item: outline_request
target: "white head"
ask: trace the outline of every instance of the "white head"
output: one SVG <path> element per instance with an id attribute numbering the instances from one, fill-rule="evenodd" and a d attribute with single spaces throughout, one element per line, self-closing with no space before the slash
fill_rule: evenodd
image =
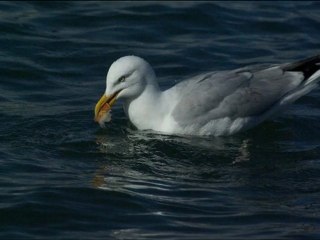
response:
<path id="1" fill-rule="evenodd" d="M 105 94 L 108 96 L 112 95 L 117 92 L 118 92 L 116 99 L 123 98 L 128 98 L 133 99 L 137 97 L 142 93 L 145 88 L 147 84 L 157 84 L 155 80 L 155 74 L 153 70 L 149 64 L 143 59 L 139 57 L 135 56 L 126 56 L 116 60 L 110 67 L 106 79 L 106 89 Z"/>
<path id="2" fill-rule="evenodd" d="M 125 56 L 115 61 L 110 67 L 107 75 L 106 82 L 106 87 L 105 94 L 101 98 L 96 105 L 95 110 L 95 117 L 96 121 L 99 121 L 99 113 L 111 108 L 111 107 L 117 99 L 122 98 L 130 101 L 140 96 L 140 95 L 148 85 L 154 88 L 158 88 L 154 72 L 150 65 L 143 59 L 139 57 L 135 56 Z"/>

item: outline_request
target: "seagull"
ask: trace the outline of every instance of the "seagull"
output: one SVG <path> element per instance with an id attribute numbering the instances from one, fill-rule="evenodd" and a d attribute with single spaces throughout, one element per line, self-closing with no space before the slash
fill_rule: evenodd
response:
<path id="1" fill-rule="evenodd" d="M 231 135 L 251 128 L 281 112 L 292 103 L 318 86 L 320 78 L 320 55 L 303 60 L 291 63 L 268 65 L 254 65 L 231 70 L 206 72 L 183 81 L 164 91 L 160 90 L 154 71 L 148 62 L 137 56 L 124 56 L 112 63 L 107 74 L 105 92 L 95 107 L 95 121 L 100 123 L 104 121 L 103 114 L 103 109 L 110 109 L 117 99 L 122 99 L 125 113 L 133 125 L 140 130 L 151 130 L 165 134 L 174 135 L 196 135 L 200 136 L 211 135 L 216 136 Z"/>

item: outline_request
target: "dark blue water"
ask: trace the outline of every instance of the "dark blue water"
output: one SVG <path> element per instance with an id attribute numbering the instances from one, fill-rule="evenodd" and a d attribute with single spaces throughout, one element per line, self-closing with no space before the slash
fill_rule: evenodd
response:
<path id="1" fill-rule="evenodd" d="M 93 121 L 93 107 L 105 89 L 105 76 L 111 63 L 121 56 L 133 54 L 143 57 L 154 67 L 162 88 L 166 88 L 185 78 L 204 71 L 231 69 L 257 63 L 279 63 L 293 61 L 320 53 L 320 3 L 304 2 L 231 2 L 226 3 L 170 2 L 157 3 L 145 2 L 0 2 L 0 122 L 0 239 L 231 239 L 320 239 L 320 87 L 301 99 L 278 118 L 267 122 L 248 132 L 231 137 L 211 138 L 163 136 L 149 132 L 140 132 L 134 129 L 125 117 L 120 103 L 113 110 L 113 120 L 103 131 Z"/>

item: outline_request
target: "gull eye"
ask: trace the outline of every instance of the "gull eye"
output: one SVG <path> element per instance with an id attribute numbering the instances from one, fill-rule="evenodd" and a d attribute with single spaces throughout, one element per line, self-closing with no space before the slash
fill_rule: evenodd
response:
<path id="1" fill-rule="evenodd" d="M 127 77 L 123 76 L 119 78 L 118 81 L 120 83 L 121 83 L 125 82 L 126 78 Z"/>

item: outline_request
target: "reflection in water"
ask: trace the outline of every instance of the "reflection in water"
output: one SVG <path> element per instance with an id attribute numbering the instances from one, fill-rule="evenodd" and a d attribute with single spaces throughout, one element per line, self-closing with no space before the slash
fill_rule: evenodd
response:
<path id="1" fill-rule="evenodd" d="M 239 155 L 237 156 L 236 157 L 234 161 L 233 160 L 233 164 L 235 164 L 241 162 L 249 161 L 250 159 L 250 153 L 248 147 L 249 149 L 249 144 L 250 140 L 249 139 L 245 139 L 244 141 L 243 139 L 241 146 L 239 148 Z"/>
<path id="2" fill-rule="evenodd" d="M 104 175 L 107 171 L 107 166 L 105 165 L 101 167 L 96 171 L 92 180 L 92 186 L 96 188 L 101 188 L 105 183 Z"/>
<path id="3" fill-rule="evenodd" d="M 281 217 L 291 219 L 291 214 L 282 214 L 288 210 L 288 206 L 299 214 L 307 216 L 309 211 L 305 208 L 307 204 L 317 202 L 316 199 L 302 198 L 291 193 L 301 189 L 310 188 L 307 180 L 303 186 L 294 184 L 298 173 L 293 159 L 301 158 L 295 150 L 292 155 L 288 150 L 286 142 L 291 130 L 280 126 L 275 127 L 275 123 L 269 123 L 249 133 L 228 137 L 211 137 L 173 136 L 157 134 L 152 132 L 125 130 L 108 131 L 96 136 L 97 149 L 100 155 L 106 157 L 99 162 L 100 167 L 96 171 L 92 180 L 92 186 L 99 189 L 109 196 L 116 196 L 118 201 L 129 202 L 139 209 L 136 216 L 141 217 L 141 213 L 154 219 L 160 219 L 176 226 L 181 222 L 192 225 L 197 224 L 205 228 L 212 228 L 212 221 L 217 222 L 223 221 L 238 224 L 240 217 L 242 222 L 254 222 L 258 219 L 269 219 L 272 213 L 275 218 Z M 308 224 L 308 228 L 300 228 L 300 232 L 314 232 L 316 227 L 312 224 Z M 126 237 L 126 232 L 115 231 L 114 235 Z M 305 175 L 302 170 L 300 177 Z M 307 153 L 303 152 L 304 158 Z"/>
<path id="4" fill-rule="evenodd" d="M 125 133 L 121 134 L 110 134 L 106 133 L 96 136 L 96 142 L 99 151 L 105 154 L 105 161 L 102 162 L 100 167 L 96 172 L 92 182 L 93 186 L 99 188 L 113 188 L 115 183 L 119 188 L 119 182 L 133 186 L 132 181 L 136 184 L 144 184 L 143 180 L 152 181 L 159 179 L 164 180 L 170 178 L 184 179 L 185 181 L 189 181 L 201 178 L 207 178 L 210 176 L 216 177 L 217 167 L 221 166 L 225 167 L 250 160 L 250 144 L 251 140 L 247 137 L 236 137 L 218 138 L 182 136 L 174 136 L 158 134 L 147 131 L 135 131 L 129 130 Z M 148 179 L 149 174 L 153 176 L 153 179 Z M 140 179 L 142 182 L 135 182 Z M 129 186 L 121 186 L 126 188 Z"/>

